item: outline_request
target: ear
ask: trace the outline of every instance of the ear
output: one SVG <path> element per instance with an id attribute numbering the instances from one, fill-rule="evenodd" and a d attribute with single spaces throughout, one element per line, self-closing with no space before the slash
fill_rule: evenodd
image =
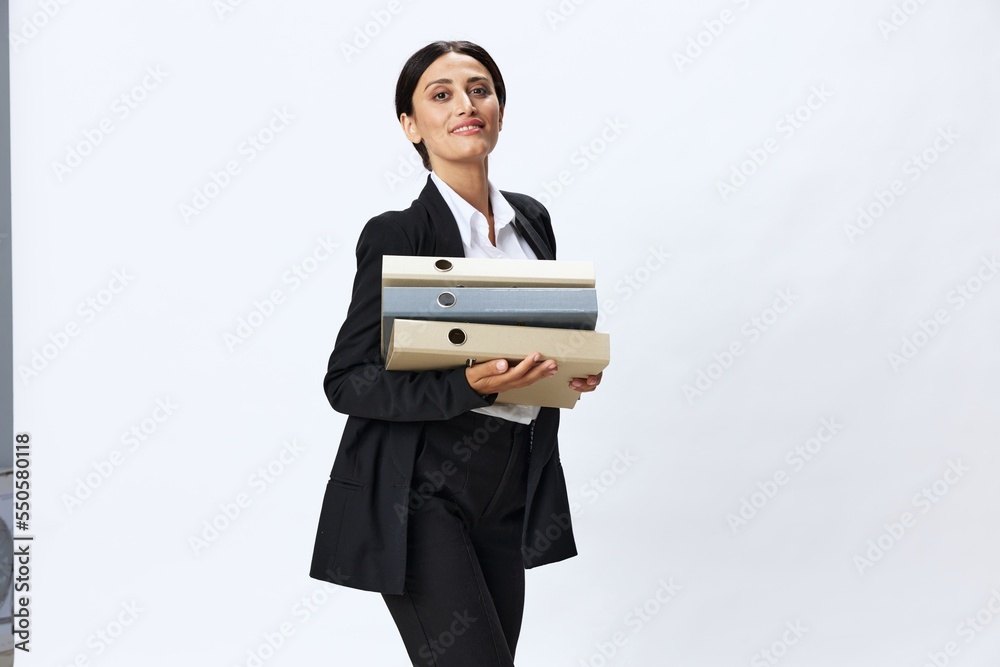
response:
<path id="1" fill-rule="evenodd" d="M 417 130 L 415 120 L 411 117 L 404 113 L 400 115 L 400 124 L 408 140 L 415 144 L 419 144 L 422 140 L 422 138 Z"/>

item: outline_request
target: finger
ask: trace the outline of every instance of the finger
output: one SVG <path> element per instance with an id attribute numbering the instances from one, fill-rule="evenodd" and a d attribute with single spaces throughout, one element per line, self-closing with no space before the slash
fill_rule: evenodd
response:
<path id="1" fill-rule="evenodd" d="M 497 383 L 492 378 L 503 374 L 507 370 L 509 363 L 504 359 L 492 360 L 473 364 L 465 369 L 466 378 L 469 384 L 475 391 L 481 395 L 486 395 L 494 393 L 493 386 Z"/>
<path id="2" fill-rule="evenodd" d="M 492 376 L 501 375 L 508 370 L 509 364 L 506 359 L 495 359 L 474 364 L 470 369 L 470 375 L 474 381 L 481 381 Z"/>
<path id="3" fill-rule="evenodd" d="M 544 363 L 539 363 L 541 359 L 541 354 L 536 352 L 527 356 L 507 373 L 504 379 L 509 380 L 514 380 L 521 378 L 545 365 Z"/>
<path id="4" fill-rule="evenodd" d="M 512 368 L 506 359 L 497 359 L 476 364 L 472 367 L 473 373 L 470 381 L 483 393 L 493 393 L 500 390 L 500 387 L 512 387 L 511 381 L 520 379 L 533 368 L 540 358 L 540 353 L 532 353 Z"/>
<path id="5" fill-rule="evenodd" d="M 558 364 L 554 359 L 540 361 L 520 379 L 521 386 L 533 383 L 541 379 L 551 377 L 557 373 L 558 369 Z"/>
<path id="6" fill-rule="evenodd" d="M 503 383 L 504 389 L 510 389 L 524 387 L 551 376 L 557 372 L 558 368 L 557 362 L 553 359 L 534 361 L 537 357 L 533 355 L 531 358 L 533 365 L 527 366 L 523 373 L 517 375 L 515 371 L 521 372 L 521 363 L 500 379 Z"/>
<path id="7" fill-rule="evenodd" d="M 600 382 L 602 373 L 597 375 L 591 375 L 584 378 L 578 377 L 571 380 L 569 384 L 570 388 L 583 392 L 593 391 Z"/>

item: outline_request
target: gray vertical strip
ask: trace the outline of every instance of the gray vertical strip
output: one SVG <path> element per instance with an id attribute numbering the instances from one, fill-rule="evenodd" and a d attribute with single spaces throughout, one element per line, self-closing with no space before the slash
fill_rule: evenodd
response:
<path id="1" fill-rule="evenodd" d="M 9 40 L 5 40 L 3 51 L 3 64 L 0 68 L 0 89 L 3 98 L 0 102 L 0 190 L 0 269 L 0 310 L 2 317 L 0 328 L 0 390 L 0 435 L 7 444 L 0 449 L 0 470 L 11 469 L 13 461 L 13 371 L 12 328 L 13 319 L 12 306 L 11 170 L 10 149 L 10 55 Z M 9 36 L 9 1 L 3 0 L 0 22 L 0 35 Z"/>

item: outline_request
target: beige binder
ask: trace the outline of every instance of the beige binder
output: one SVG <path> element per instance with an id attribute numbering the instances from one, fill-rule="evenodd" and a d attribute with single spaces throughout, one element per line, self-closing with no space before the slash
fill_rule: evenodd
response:
<path id="1" fill-rule="evenodd" d="M 529 386 L 501 393 L 495 402 L 566 408 L 573 408 L 581 394 L 567 386 L 572 378 L 598 374 L 610 363 L 610 342 L 608 334 L 593 331 L 521 326 L 396 319 L 393 324 L 386 361 L 386 370 L 440 370 L 465 366 L 470 362 L 504 358 L 513 363 L 519 362 L 532 352 L 540 352 L 543 359 L 556 359 L 559 371 L 554 376 L 539 381 Z"/>
<path id="2" fill-rule="evenodd" d="M 424 286 L 473 287 L 552 287 L 595 288 L 595 272 L 593 263 L 588 261 L 491 259 L 481 258 L 408 256 L 384 255 L 382 269 L 382 287 Z"/>

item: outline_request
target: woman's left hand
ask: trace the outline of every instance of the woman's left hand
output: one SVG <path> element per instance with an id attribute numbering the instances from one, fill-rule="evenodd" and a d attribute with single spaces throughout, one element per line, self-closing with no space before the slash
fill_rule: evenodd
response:
<path id="1" fill-rule="evenodd" d="M 569 387 L 580 392 L 589 392 L 594 391 L 601 382 L 603 371 L 596 375 L 591 375 L 584 378 L 573 378 L 570 383 Z"/>

